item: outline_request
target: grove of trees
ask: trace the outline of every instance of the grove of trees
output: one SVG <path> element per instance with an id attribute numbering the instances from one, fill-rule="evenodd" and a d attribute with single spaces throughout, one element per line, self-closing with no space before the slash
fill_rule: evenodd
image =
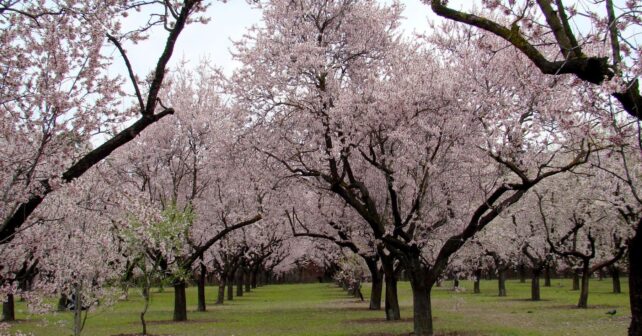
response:
<path id="1" fill-rule="evenodd" d="M 483 272 L 497 275 L 499 296 L 506 296 L 506 272 L 530 269 L 533 300 L 540 300 L 540 276 L 548 286 L 552 272 L 565 272 L 577 278 L 578 308 L 589 307 L 589 278 L 602 271 L 612 275 L 614 292 L 620 292 L 620 271 L 627 274 L 632 316 L 628 335 L 642 335 L 642 140 L 639 84 L 641 51 L 639 45 L 642 5 L 639 1 L 485 0 L 460 10 L 443 0 L 424 1 L 426 13 L 437 13 L 427 33 L 410 35 L 402 31 L 403 5 L 400 1 L 350 0 L 263 0 L 253 2 L 262 12 L 262 23 L 249 29 L 230 51 L 239 67 L 227 72 L 210 59 L 168 66 L 182 32 L 209 24 L 207 0 L 163 1 L 0 1 L 0 5 L 1 70 L 0 183 L 0 297 L 3 302 L 3 321 L 15 320 L 15 296 L 23 297 L 35 311 L 48 311 L 45 298 L 58 297 L 60 309 L 74 308 L 74 335 L 81 334 L 90 307 L 126 298 L 130 289 L 138 288 L 146 301 L 140 315 L 144 335 L 152 286 L 174 287 L 174 321 L 188 320 L 185 287 L 192 282 L 198 286 L 198 311 L 207 311 L 205 286 L 213 280 L 218 286 L 216 305 L 238 296 L 306 262 L 334 266 L 336 279 L 357 297 L 366 277 L 373 284 L 368 309 L 381 311 L 386 320 L 401 320 L 396 287 L 403 274 L 412 287 L 414 335 L 434 335 L 431 291 L 446 278 L 474 277 L 476 293 Z M 154 69 L 148 75 L 133 67 L 127 52 L 152 36 L 165 42 L 160 54 L 147 56 Z M 112 73 L 114 64 L 124 65 L 126 76 Z"/>

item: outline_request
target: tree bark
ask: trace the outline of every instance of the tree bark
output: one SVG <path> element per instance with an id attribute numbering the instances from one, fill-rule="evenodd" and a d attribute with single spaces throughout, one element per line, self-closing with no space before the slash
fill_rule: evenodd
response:
<path id="1" fill-rule="evenodd" d="M 82 300 L 82 296 L 80 288 L 80 285 L 76 284 L 74 287 L 74 295 L 73 299 L 74 303 L 74 319 L 73 332 L 74 336 L 80 336 L 82 329 L 82 307 L 83 303 Z"/>
<path id="2" fill-rule="evenodd" d="M 433 328 L 431 307 L 430 288 L 425 275 L 419 265 L 419 261 L 415 261 L 415 265 L 408 271 L 412 290 L 413 300 L 413 311 L 414 333 L 415 336 L 433 336 Z"/>
<path id="3" fill-rule="evenodd" d="M 525 283 L 526 281 L 526 268 L 524 264 L 522 263 L 520 263 L 518 267 L 519 276 L 520 280 L 520 283 Z"/>
<path id="4" fill-rule="evenodd" d="M 380 252 L 380 258 L 382 265 L 386 287 L 385 298 L 385 307 L 386 320 L 400 320 L 400 309 L 398 301 L 397 286 L 397 274 L 395 274 L 394 263 L 395 260 L 393 256 Z"/>
<path id="5" fill-rule="evenodd" d="M 258 270 L 253 270 L 251 273 L 251 287 L 252 289 L 256 289 L 258 285 L 257 274 L 258 276 Z"/>
<path id="6" fill-rule="evenodd" d="M 372 277 L 372 283 L 369 308 L 371 310 L 381 310 L 381 304 L 383 289 L 383 281 L 379 275 L 377 278 Z"/>
<path id="7" fill-rule="evenodd" d="M 221 305 L 224 303 L 225 293 L 226 279 L 225 277 L 221 277 L 221 279 L 219 282 L 217 296 L 217 301 L 214 303 L 217 305 Z"/>
<path id="8" fill-rule="evenodd" d="M 621 284 L 620 279 L 619 270 L 617 266 L 612 266 L 608 268 L 612 279 L 613 291 L 613 293 L 620 294 L 621 292 Z"/>
<path id="9" fill-rule="evenodd" d="M 501 269 L 499 270 L 498 271 L 498 296 L 503 297 L 507 295 L 505 282 L 506 280 L 505 270 Z"/>
<path id="10" fill-rule="evenodd" d="M 633 238 L 628 243 L 629 281 L 629 291 L 631 315 L 631 321 L 629 326 L 628 335 L 631 336 L 637 336 L 642 335 L 642 250 L 642 219 L 640 219 L 636 228 L 636 232 Z"/>
<path id="11" fill-rule="evenodd" d="M 247 271 L 245 271 L 243 276 L 245 289 L 245 292 L 249 293 L 250 291 L 251 293 L 251 272 Z"/>
<path id="12" fill-rule="evenodd" d="M 572 289 L 573 291 L 581 289 L 580 288 L 580 279 L 579 270 L 575 269 L 573 270 L 572 285 Z"/>
<path id="13" fill-rule="evenodd" d="M 397 284 L 397 280 L 393 273 L 391 276 L 386 275 L 385 278 L 386 289 L 385 296 L 386 294 L 385 302 L 385 306 L 386 320 L 401 320 L 400 309 L 398 301 Z"/>
<path id="14" fill-rule="evenodd" d="M 383 287 L 383 282 L 382 275 L 377 266 L 377 260 L 374 258 L 364 258 L 365 260 L 371 275 L 372 283 L 370 299 L 369 308 L 371 310 L 381 310 L 381 303 Z"/>
<path id="15" fill-rule="evenodd" d="M 233 294 L 234 290 L 233 288 L 234 286 L 234 279 L 233 275 L 229 275 L 227 279 L 227 284 L 226 282 L 227 288 L 227 299 L 228 301 L 232 301 L 234 296 Z"/>
<path id="16" fill-rule="evenodd" d="M 545 267 L 544 272 L 544 287 L 551 287 L 551 266 L 547 264 Z"/>
<path id="17" fill-rule="evenodd" d="M 206 312 L 205 290 L 206 274 L 206 270 L 205 266 L 201 263 L 200 268 L 200 273 L 199 278 L 197 283 L 198 287 L 198 300 L 197 311 L 202 312 Z"/>
<path id="18" fill-rule="evenodd" d="M 536 269 L 533 269 L 531 283 L 531 300 L 534 301 L 538 301 L 541 299 L 540 294 L 540 275 L 541 271 Z"/>
<path id="19" fill-rule="evenodd" d="M 15 321 L 15 302 L 14 295 L 12 294 L 7 294 L 5 300 L 2 305 L 2 322 L 8 322 Z"/>
<path id="20" fill-rule="evenodd" d="M 243 287 L 244 283 L 243 278 L 244 278 L 243 273 L 241 270 L 239 270 L 237 276 L 236 296 L 238 297 L 242 297 L 243 295 Z"/>
<path id="21" fill-rule="evenodd" d="M 578 303 L 578 308 L 587 308 L 588 304 L 589 284 L 589 280 L 590 276 L 589 271 L 588 260 L 583 262 L 581 281 L 581 285 L 580 296 Z"/>
<path id="22" fill-rule="evenodd" d="M 474 291 L 475 294 L 477 294 L 481 293 L 480 288 L 480 283 L 482 274 L 482 270 L 480 269 L 476 269 L 475 272 Z"/>
<path id="23" fill-rule="evenodd" d="M 173 285 L 174 289 L 174 304 L 173 321 L 187 321 L 186 293 L 186 285 L 185 281 L 181 280 L 176 280 Z"/>

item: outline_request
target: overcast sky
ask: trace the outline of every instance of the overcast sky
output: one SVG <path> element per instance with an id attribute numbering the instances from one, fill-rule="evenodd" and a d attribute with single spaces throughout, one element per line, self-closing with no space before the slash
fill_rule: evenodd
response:
<path id="1" fill-rule="evenodd" d="M 207 16 L 212 19 L 207 25 L 197 24 L 188 25 L 179 38 L 170 66 L 174 66 L 181 60 L 187 60 L 194 65 L 202 58 L 208 57 L 218 66 L 223 68 L 226 73 L 230 74 L 234 67 L 229 51 L 232 45 L 230 40 L 239 40 L 248 27 L 259 23 L 261 19 L 261 11 L 251 7 L 245 0 L 231 0 L 226 3 L 214 1 L 208 11 Z M 129 57 L 138 76 L 143 77 L 152 70 L 165 42 L 166 34 L 163 30 L 157 29 L 148 40 L 137 46 L 130 45 L 126 46 Z M 404 14 L 405 19 L 401 29 L 407 32 L 417 31 L 424 32 L 428 27 L 428 17 L 433 19 L 437 17 L 431 12 L 430 8 L 419 0 L 401 0 L 405 7 Z M 125 76 L 124 68 L 119 57 L 115 57 L 116 63 L 113 70 Z M 451 6 L 455 5 L 458 1 L 451 1 Z M 383 2 L 390 2 L 390 0 L 379 0 Z M 141 18 L 132 18 L 133 21 Z"/>

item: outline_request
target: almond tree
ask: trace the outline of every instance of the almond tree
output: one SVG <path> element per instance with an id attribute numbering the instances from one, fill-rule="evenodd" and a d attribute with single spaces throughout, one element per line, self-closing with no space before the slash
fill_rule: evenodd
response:
<path id="1" fill-rule="evenodd" d="M 125 265 L 124 258 L 119 252 L 118 241 L 111 230 L 110 219 L 105 213 L 104 201 L 109 194 L 109 190 L 102 189 L 102 185 L 96 182 L 96 176 L 90 172 L 86 177 L 65 185 L 58 193 L 47 199 L 34 218 L 41 218 L 36 222 L 28 221 L 23 233 L 7 244 L 2 245 L 2 251 L 4 256 L 2 277 L 4 285 L 13 283 L 18 286 L 12 290 L 2 290 L 8 299 L 3 306 L 9 307 L 13 304 L 11 296 L 16 293 L 20 294 L 39 309 L 49 309 L 42 302 L 45 297 L 57 294 L 65 298 L 64 309 L 72 308 L 74 313 L 73 328 L 74 335 L 79 335 L 83 329 L 89 308 L 93 308 L 99 298 L 108 306 L 112 292 L 108 285 L 117 280 L 122 273 Z M 22 265 L 21 269 L 12 276 L 3 272 L 12 269 L 12 263 L 18 263 Z"/>
<path id="2" fill-rule="evenodd" d="M 433 335 L 430 290 L 447 266 L 449 258 L 479 231 L 492 222 L 503 210 L 520 200 L 528 190 L 546 178 L 572 169 L 586 160 L 589 144 L 582 140 L 590 126 L 570 133 L 583 120 L 572 118 L 556 123 L 554 111 L 580 112 L 565 81 L 557 82 L 533 72 L 532 66 L 511 51 L 491 52 L 477 46 L 487 40 L 466 31 L 453 31 L 436 38 L 433 45 L 448 61 L 440 62 L 432 57 L 432 49 L 404 43 L 397 39 L 394 30 L 399 20 L 399 5 L 377 7 L 373 2 L 329 1 L 273 1 L 265 4 L 265 28 L 256 28 L 244 44 L 239 42 L 237 57 L 243 65 L 233 78 L 239 108 L 249 112 L 252 131 L 261 138 L 254 145 L 283 167 L 282 177 L 304 180 L 315 188 L 329 190 L 363 219 L 364 226 L 385 249 L 401 262 L 410 279 L 413 293 L 415 335 Z M 502 59 L 502 66 L 491 66 L 490 59 Z M 533 85 L 538 87 L 537 95 L 531 91 Z"/>
<path id="3" fill-rule="evenodd" d="M 218 81 L 209 74 L 214 73 L 207 63 L 201 63 L 196 71 L 185 70 L 172 74 L 169 86 L 163 91 L 163 100 L 182 109 L 185 113 L 158 123 L 155 133 L 145 134 L 137 138 L 105 168 L 118 172 L 109 184 L 134 198 L 144 197 L 145 202 L 160 214 L 160 221 L 120 221 L 127 228 L 135 224 L 140 234 L 140 244 L 146 248 L 147 257 L 170 277 L 175 290 L 174 320 L 181 321 L 187 318 L 185 287 L 194 267 L 204 263 L 204 256 L 208 249 L 230 232 L 252 224 L 260 220 L 265 212 L 261 205 L 266 201 L 264 183 L 265 178 L 259 170 L 249 170 L 253 163 L 241 148 L 235 145 L 237 126 L 233 114 L 227 113 L 217 94 Z M 133 213 L 134 220 L 138 214 Z"/>
<path id="4" fill-rule="evenodd" d="M 225 288 L 228 287 L 228 300 L 233 300 L 233 291 L 231 290 L 233 286 L 233 275 L 236 271 L 242 257 L 245 255 L 247 248 L 242 242 L 240 230 L 228 235 L 215 244 L 206 254 L 206 259 L 210 260 L 212 271 L 218 279 L 218 290 L 216 304 L 219 305 L 224 303 L 225 297 Z"/>
<path id="5" fill-rule="evenodd" d="M 292 230 L 293 237 L 306 237 L 316 239 L 322 239 L 349 250 L 362 259 L 367 266 L 372 282 L 369 310 L 380 310 L 383 286 L 383 279 L 379 265 L 380 259 L 376 245 L 376 241 L 370 232 L 363 230 L 362 219 L 354 214 L 347 205 L 343 204 L 332 195 L 322 190 L 311 190 L 307 187 L 302 185 L 294 185 L 290 187 L 296 197 L 292 201 L 292 209 L 286 210 L 285 214 Z M 386 309 L 387 320 L 400 318 L 397 299 L 394 295 L 385 305 L 391 309 Z M 396 291 L 396 284 L 392 282 L 393 273 L 386 275 L 386 291 Z"/>
<path id="6" fill-rule="evenodd" d="M 7 243 L 50 192 L 80 176 L 119 147 L 132 140 L 147 127 L 164 117 L 174 113 L 174 109 L 160 103 L 159 94 L 177 39 L 187 24 L 202 19 L 197 16 L 207 7 L 200 0 L 186 0 L 181 2 L 139 1 L 3 1 L 0 5 L 0 19 L 2 23 L 0 34 L 4 51 L 0 57 L 3 72 L 1 89 L 3 121 L 0 125 L 1 162 L 0 174 L 2 174 L 0 243 Z M 156 26 L 165 28 L 167 36 L 165 45 L 149 78 L 149 86 L 142 91 L 141 83 L 129 61 L 124 46 L 129 41 L 136 42 L 145 37 L 145 33 Z M 107 56 L 113 48 L 127 69 L 130 83 L 126 85 L 118 77 L 110 76 L 106 71 L 114 60 Z M 124 16 L 143 9 L 151 13 L 148 21 L 131 31 L 124 31 L 122 21 Z M 86 143 L 98 133 L 106 134 L 108 140 L 95 148 L 87 147 L 80 151 L 73 149 L 77 143 Z M 133 87 L 134 106 L 123 111 L 119 108 L 127 87 Z M 120 131 L 113 131 L 120 123 L 134 118 L 134 123 Z"/>
<path id="7" fill-rule="evenodd" d="M 510 268 L 514 268 L 518 263 L 524 238 L 519 235 L 520 229 L 508 214 L 499 217 L 496 224 L 487 227 L 477 235 L 476 241 L 480 243 L 483 250 L 482 254 L 491 259 L 494 265 L 494 270 L 497 276 L 498 282 L 498 296 L 507 296 L 506 283 L 506 273 Z"/>
<path id="8" fill-rule="evenodd" d="M 581 265 L 581 284 L 578 308 L 588 308 L 589 279 L 592 274 L 615 263 L 623 257 L 626 250 L 626 246 L 623 241 L 629 236 L 628 232 L 619 225 L 613 225 L 613 221 L 618 223 L 617 212 L 608 213 L 614 209 L 602 201 L 605 197 L 598 195 L 590 182 L 578 177 L 572 178 L 568 177 L 564 180 L 555 178 L 555 186 L 544 192 L 535 194 L 541 221 L 545 229 L 547 242 L 551 251 L 558 256 L 568 259 L 575 259 Z M 557 204 L 558 199 L 565 199 L 564 206 Z"/>
<path id="9" fill-rule="evenodd" d="M 588 1 L 574 1 L 565 4 L 562 0 L 482 1 L 482 6 L 492 11 L 478 14 L 455 10 L 447 5 L 445 0 L 424 0 L 435 13 L 445 18 L 478 28 L 498 36 L 524 55 L 543 73 L 560 76 L 566 74 L 574 75 L 580 81 L 601 86 L 581 92 L 594 100 L 592 106 L 606 106 L 607 113 L 597 113 L 596 117 L 607 119 L 609 115 L 621 108 L 639 123 L 642 116 L 642 99 L 639 91 L 640 61 L 642 53 L 637 36 L 641 22 L 639 13 L 642 5 L 637 1 L 616 2 L 612 0 Z M 642 225 L 635 223 L 635 234 L 629 241 L 629 283 L 632 319 L 629 329 L 629 336 L 642 334 L 642 269 L 634 260 L 642 259 Z M 619 106 L 603 103 L 604 94 L 609 94 L 619 102 Z M 635 184 L 633 174 L 625 179 Z M 629 190 L 635 195 L 636 190 Z"/>

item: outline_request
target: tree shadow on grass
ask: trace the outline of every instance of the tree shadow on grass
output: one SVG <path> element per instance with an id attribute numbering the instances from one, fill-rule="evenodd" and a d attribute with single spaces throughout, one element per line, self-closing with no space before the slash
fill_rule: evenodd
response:
<path id="1" fill-rule="evenodd" d="M 401 323 L 412 322 L 414 318 L 410 317 L 406 317 L 408 318 L 403 318 L 399 320 L 387 320 L 384 318 L 364 318 L 349 320 L 344 321 L 344 323 L 368 324 L 381 323 Z M 437 318 L 433 317 L 433 321 Z"/>
<path id="2" fill-rule="evenodd" d="M 415 332 L 405 333 L 395 333 L 377 332 L 373 332 L 375 333 L 358 334 L 354 336 L 413 336 Z M 452 332 L 438 332 L 434 333 L 434 336 L 480 336 L 481 334 L 466 332 L 459 332 L 456 331 Z"/>
<path id="3" fill-rule="evenodd" d="M 199 319 L 197 320 L 176 321 L 170 320 L 156 320 L 146 321 L 146 324 L 151 325 L 158 325 L 179 324 L 192 324 L 207 323 L 230 322 L 236 322 L 231 320 L 213 319 Z M 136 321 L 134 322 L 129 323 L 131 324 L 136 324 L 140 325 L 140 321 Z"/>
<path id="4" fill-rule="evenodd" d="M 535 301 L 529 298 L 505 298 L 507 299 L 502 299 L 506 301 L 523 302 L 531 302 L 535 303 L 540 302 L 547 302 L 554 301 L 551 299 L 543 299 L 537 300 Z"/>

